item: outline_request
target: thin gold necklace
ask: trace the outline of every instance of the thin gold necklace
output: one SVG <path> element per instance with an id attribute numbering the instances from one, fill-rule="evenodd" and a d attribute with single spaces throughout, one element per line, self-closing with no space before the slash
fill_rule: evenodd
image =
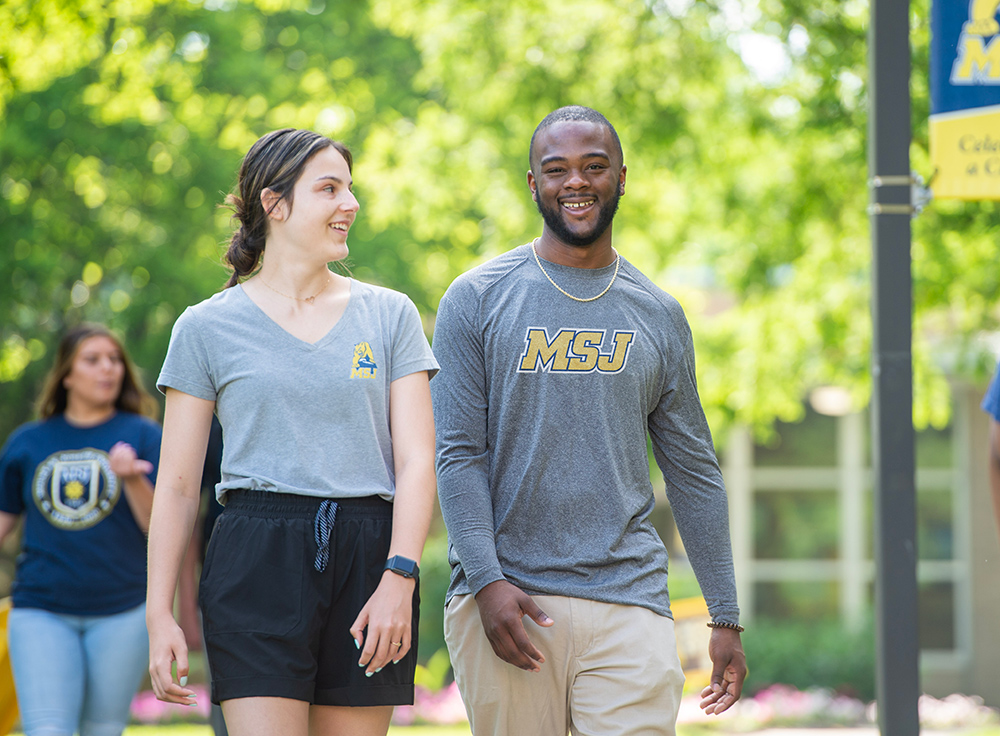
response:
<path id="1" fill-rule="evenodd" d="M 538 239 L 536 238 L 532 243 L 532 251 L 537 264 L 550 283 L 560 292 L 571 299 L 580 302 L 590 302 L 598 299 L 608 292 L 615 281 L 619 270 L 620 262 L 620 254 L 615 250 L 616 257 L 615 262 L 615 269 L 612 277 L 608 285 L 598 295 L 588 298 L 583 298 L 577 297 L 567 292 L 557 284 L 545 270 L 537 253 L 536 244 Z"/>
<path id="2" fill-rule="evenodd" d="M 325 284 L 320 290 L 311 296 L 303 298 L 288 295 L 275 289 L 260 276 L 261 282 L 270 290 L 277 294 L 286 298 L 301 302 L 305 302 L 311 305 L 314 304 L 315 299 L 326 290 L 332 281 L 329 272 L 327 272 L 328 278 Z"/>

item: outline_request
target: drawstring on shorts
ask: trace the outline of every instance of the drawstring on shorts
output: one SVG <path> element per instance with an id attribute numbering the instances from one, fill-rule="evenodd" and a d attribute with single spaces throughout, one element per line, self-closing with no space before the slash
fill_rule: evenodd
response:
<path id="1" fill-rule="evenodd" d="M 299 520 L 312 525 L 316 549 L 312 565 L 318 573 L 325 572 L 329 566 L 331 555 L 337 556 L 335 550 L 331 550 L 331 538 L 339 515 L 341 524 L 346 523 L 350 524 L 352 519 L 391 522 L 393 504 L 377 496 L 326 498 L 269 491 L 253 491 L 245 489 L 233 489 L 227 492 L 227 501 L 222 518 L 245 517 L 290 521 Z M 294 533 L 307 535 L 302 543 L 307 543 L 309 528 L 298 526 Z M 300 564 L 309 565 L 309 552 Z"/>
<path id="2" fill-rule="evenodd" d="M 314 563 L 315 569 L 319 572 L 324 572 L 328 565 L 330 554 L 330 538 L 332 530 L 335 524 L 338 504 L 330 499 L 322 501 L 317 510 L 314 522 L 314 536 L 318 547 Z"/>

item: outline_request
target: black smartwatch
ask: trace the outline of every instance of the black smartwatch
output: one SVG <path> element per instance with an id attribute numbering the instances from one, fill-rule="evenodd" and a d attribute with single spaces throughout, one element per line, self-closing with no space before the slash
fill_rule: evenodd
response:
<path id="1" fill-rule="evenodd" d="M 395 555 L 387 560 L 384 570 L 389 570 L 406 578 L 415 579 L 419 576 L 419 568 L 417 563 L 413 560 L 399 555 Z"/>

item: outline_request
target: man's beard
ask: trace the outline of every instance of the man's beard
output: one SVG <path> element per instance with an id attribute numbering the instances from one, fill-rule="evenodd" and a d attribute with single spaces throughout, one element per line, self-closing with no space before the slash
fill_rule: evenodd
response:
<path id="1" fill-rule="evenodd" d="M 555 208 L 549 208 L 542 204 L 541 195 L 537 199 L 537 207 L 548 229 L 562 241 L 568 245 L 578 247 L 585 247 L 591 245 L 610 227 L 618 208 L 620 197 L 620 190 L 616 189 L 613 199 L 601 206 L 596 225 L 590 233 L 579 235 L 572 232 L 566 225 L 562 217 L 562 208 L 557 204 Z"/>

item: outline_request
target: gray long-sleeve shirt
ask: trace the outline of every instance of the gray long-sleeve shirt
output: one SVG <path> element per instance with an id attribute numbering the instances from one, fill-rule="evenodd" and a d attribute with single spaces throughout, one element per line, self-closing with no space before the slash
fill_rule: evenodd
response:
<path id="1" fill-rule="evenodd" d="M 680 305 L 623 259 L 614 286 L 601 298 L 585 304 L 571 300 L 554 288 L 539 269 L 528 246 L 520 246 L 459 277 L 442 297 L 432 347 L 442 369 L 432 384 L 437 435 L 437 466 L 440 503 L 449 534 L 452 577 L 448 595 L 475 593 L 491 582 L 505 578 L 531 595 L 555 594 L 644 607 L 668 616 L 667 553 L 648 517 L 655 505 L 647 458 L 648 431 L 681 537 L 714 619 L 738 622 L 725 489 L 697 391 L 691 333 Z M 577 269 L 545 262 L 545 269 L 564 290 L 581 297 L 596 295 L 609 283 L 615 268 Z"/>

